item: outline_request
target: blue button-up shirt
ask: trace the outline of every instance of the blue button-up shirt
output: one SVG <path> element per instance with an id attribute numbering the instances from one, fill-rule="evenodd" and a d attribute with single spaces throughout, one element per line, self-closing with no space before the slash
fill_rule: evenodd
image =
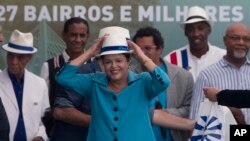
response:
<path id="1" fill-rule="evenodd" d="M 17 80 L 15 76 L 9 72 L 8 73 L 13 86 L 14 90 L 18 105 L 19 109 L 19 115 L 17 125 L 14 136 L 14 141 L 26 141 L 26 136 L 25 127 L 23 119 L 22 109 L 23 95 L 24 79 L 24 77 L 23 77 L 19 80 Z"/>

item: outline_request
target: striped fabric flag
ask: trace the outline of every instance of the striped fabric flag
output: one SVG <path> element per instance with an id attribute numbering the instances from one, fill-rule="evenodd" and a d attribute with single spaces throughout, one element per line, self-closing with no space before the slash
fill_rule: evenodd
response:
<path id="1" fill-rule="evenodd" d="M 183 50 L 177 52 L 173 52 L 169 54 L 166 58 L 170 63 L 178 66 L 188 70 L 189 68 L 188 57 L 187 53 L 187 49 L 183 49 Z"/>

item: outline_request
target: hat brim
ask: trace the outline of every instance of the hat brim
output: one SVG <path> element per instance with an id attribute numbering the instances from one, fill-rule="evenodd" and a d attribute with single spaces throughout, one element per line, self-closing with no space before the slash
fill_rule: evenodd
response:
<path id="1" fill-rule="evenodd" d="M 188 24 L 190 24 L 204 21 L 208 23 L 212 29 L 213 25 L 213 21 L 204 19 L 192 19 L 187 21 L 186 21 L 180 24 L 181 28 L 185 29 L 185 25 Z"/>
<path id="2" fill-rule="evenodd" d="M 133 50 L 128 50 L 130 51 L 107 51 L 100 54 L 96 55 L 97 58 L 105 55 L 119 54 L 132 54 L 133 52 Z"/>
<path id="3" fill-rule="evenodd" d="M 15 49 L 8 46 L 8 44 L 6 44 L 2 46 L 3 49 L 8 52 L 19 54 L 33 54 L 37 52 L 37 49 L 35 48 L 33 48 L 33 51 L 28 51 Z"/>

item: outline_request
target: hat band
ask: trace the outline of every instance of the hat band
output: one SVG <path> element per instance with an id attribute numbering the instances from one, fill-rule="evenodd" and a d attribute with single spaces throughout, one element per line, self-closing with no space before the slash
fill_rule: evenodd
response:
<path id="1" fill-rule="evenodd" d="M 128 51 L 128 47 L 126 46 L 110 46 L 106 47 L 102 47 L 101 49 L 101 53 L 108 51 Z"/>
<path id="2" fill-rule="evenodd" d="M 204 17 L 200 16 L 192 16 L 188 18 L 187 17 L 186 21 L 197 18 L 200 19 L 206 19 Z"/>
<path id="3" fill-rule="evenodd" d="M 15 49 L 27 51 L 33 51 L 34 50 L 33 47 L 27 46 L 22 46 L 11 43 L 8 43 L 8 46 Z"/>

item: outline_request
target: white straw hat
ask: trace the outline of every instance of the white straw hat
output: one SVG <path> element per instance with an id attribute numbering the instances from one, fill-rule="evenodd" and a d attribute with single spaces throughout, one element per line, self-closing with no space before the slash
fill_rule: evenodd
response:
<path id="1" fill-rule="evenodd" d="M 99 55 L 96 56 L 99 57 L 104 55 L 115 54 L 132 53 L 133 51 L 128 49 L 128 46 L 126 38 L 123 36 L 119 36 L 109 35 L 104 38 L 103 44 Z"/>
<path id="2" fill-rule="evenodd" d="M 213 25 L 213 21 L 209 19 L 207 14 L 205 10 L 202 8 L 198 6 L 193 6 L 192 8 L 191 6 L 188 12 L 187 19 L 186 18 L 185 22 L 181 23 L 181 27 L 184 28 L 185 28 L 185 25 L 188 24 L 195 23 L 203 21 L 207 22 L 210 26 L 211 28 Z"/>
<path id="3" fill-rule="evenodd" d="M 128 29 L 122 27 L 116 26 L 109 26 L 111 27 L 107 27 L 103 28 L 100 30 L 98 38 L 100 38 L 104 36 L 106 34 L 108 34 L 112 36 L 115 35 L 113 36 L 117 35 L 119 36 L 123 36 L 127 39 L 130 39 L 130 34 Z"/>
<path id="4" fill-rule="evenodd" d="M 10 52 L 20 54 L 32 54 L 38 51 L 37 50 L 37 49 L 33 47 L 33 37 L 32 33 L 23 33 L 18 30 L 14 30 L 11 35 L 9 41 L 9 43 L 2 46 L 2 48 L 8 52 Z"/>

